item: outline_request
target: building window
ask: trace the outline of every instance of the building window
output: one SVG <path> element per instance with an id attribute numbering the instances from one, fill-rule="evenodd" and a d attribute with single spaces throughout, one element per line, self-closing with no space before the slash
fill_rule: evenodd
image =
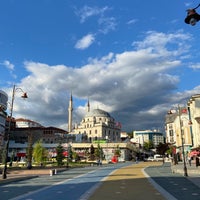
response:
<path id="1" fill-rule="evenodd" d="M 97 130 L 95 130 L 95 134 L 97 134 Z"/>
<path id="2" fill-rule="evenodd" d="M 169 130 L 169 135 L 172 136 L 173 136 L 173 130 Z"/>

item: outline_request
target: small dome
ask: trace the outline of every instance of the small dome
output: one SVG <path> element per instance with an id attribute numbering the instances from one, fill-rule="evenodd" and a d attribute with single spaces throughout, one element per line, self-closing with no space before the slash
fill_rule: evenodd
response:
<path id="1" fill-rule="evenodd" d="M 104 111 L 100 109 L 95 109 L 91 111 L 86 114 L 85 117 L 111 117 L 110 114 L 105 111 Z"/>

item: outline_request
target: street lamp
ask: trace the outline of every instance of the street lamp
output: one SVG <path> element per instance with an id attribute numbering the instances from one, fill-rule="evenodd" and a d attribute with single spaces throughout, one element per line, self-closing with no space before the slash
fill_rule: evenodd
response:
<path id="1" fill-rule="evenodd" d="M 193 26 L 200 20 L 200 16 L 196 11 L 196 10 L 200 5 L 200 3 L 197 7 L 188 9 L 187 11 L 187 15 L 184 21 L 185 21 L 186 24 L 189 24 Z"/>
<path id="2" fill-rule="evenodd" d="M 182 151 L 183 159 L 184 169 L 183 167 L 184 172 L 184 176 L 188 176 L 186 162 L 185 156 L 184 141 L 184 135 L 182 123 L 181 116 L 181 110 L 179 104 L 178 106 L 178 110 L 179 120 L 180 126 L 181 140 Z M 191 125 L 191 124 L 190 120 L 188 124 Z"/>
<path id="3" fill-rule="evenodd" d="M 9 140 L 11 129 L 11 125 L 13 110 L 14 101 L 15 97 L 15 93 L 18 91 L 22 92 L 23 93 L 21 97 L 24 98 L 22 99 L 28 98 L 27 93 L 25 92 L 20 88 L 16 88 L 15 84 L 13 87 L 12 94 L 11 107 L 10 116 L 8 130 L 6 139 L 5 150 L 4 162 L 4 166 L 2 174 L 2 178 L 5 179 L 7 178 L 7 160 L 9 148 Z"/>

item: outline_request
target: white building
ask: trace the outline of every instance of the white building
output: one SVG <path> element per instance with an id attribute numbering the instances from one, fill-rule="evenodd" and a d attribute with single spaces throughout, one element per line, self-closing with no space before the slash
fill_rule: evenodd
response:
<path id="1" fill-rule="evenodd" d="M 42 127 L 42 125 L 37 122 L 27 119 L 21 118 L 17 118 L 19 119 L 15 119 L 16 124 L 16 128 L 21 128 L 36 127 Z"/>
<path id="2" fill-rule="evenodd" d="M 189 115 L 191 122 L 192 122 L 190 127 L 191 131 L 192 143 L 193 148 L 200 147 L 200 94 L 197 94 L 192 96 L 191 97 L 187 104 L 189 109 Z"/>
<path id="3" fill-rule="evenodd" d="M 90 105 L 88 100 L 87 106 L 86 113 L 84 117 L 80 123 L 75 125 L 74 130 L 73 128 L 72 133 L 77 134 L 83 134 L 87 136 L 87 140 L 88 142 L 92 142 L 98 140 L 109 140 L 109 142 L 120 142 L 121 125 L 120 123 L 116 123 L 114 118 L 107 112 L 103 110 L 99 109 L 90 110 Z M 72 119 L 73 102 L 72 95 L 70 98 L 68 112 L 69 110 L 68 123 L 68 127 L 69 131 L 71 129 Z"/>
<path id="4" fill-rule="evenodd" d="M 136 143 L 141 144 L 139 145 L 144 146 L 144 143 L 147 142 L 152 142 L 155 148 L 159 143 L 164 143 L 164 138 L 163 133 L 157 131 L 145 130 L 143 131 L 133 131 L 133 138 L 132 142 L 133 141 Z"/>
<path id="5" fill-rule="evenodd" d="M 103 110 L 99 109 L 94 109 L 94 110 L 87 112 L 83 119 L 82 120 L 78 126 L 77 124 L 73 131 L 76 134 L 86 134 L 88 138 L 89 141 L 91 142 L 95 140 L 103 140 L 101 139 L 108 140 L 114 142 L 119 142 L 120 140 L 120 136 L 121 130 L 119 126 L 117 126 L 115 121 L 113 117 L 110 116 L 110 114 Z"/>

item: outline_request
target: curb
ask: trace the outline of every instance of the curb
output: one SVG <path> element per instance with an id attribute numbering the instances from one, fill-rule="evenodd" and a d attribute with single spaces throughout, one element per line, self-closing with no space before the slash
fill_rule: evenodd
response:
<path id="1" fill-rule="evenodd" d="M 7 179 L 1 179 L 0 181 L 0 185 L 8 184 L 9 183 L 21 181 L 25 180 L 40 177 L 37 175 L 34 176 L 20 177 L 11 178 Z"/>

